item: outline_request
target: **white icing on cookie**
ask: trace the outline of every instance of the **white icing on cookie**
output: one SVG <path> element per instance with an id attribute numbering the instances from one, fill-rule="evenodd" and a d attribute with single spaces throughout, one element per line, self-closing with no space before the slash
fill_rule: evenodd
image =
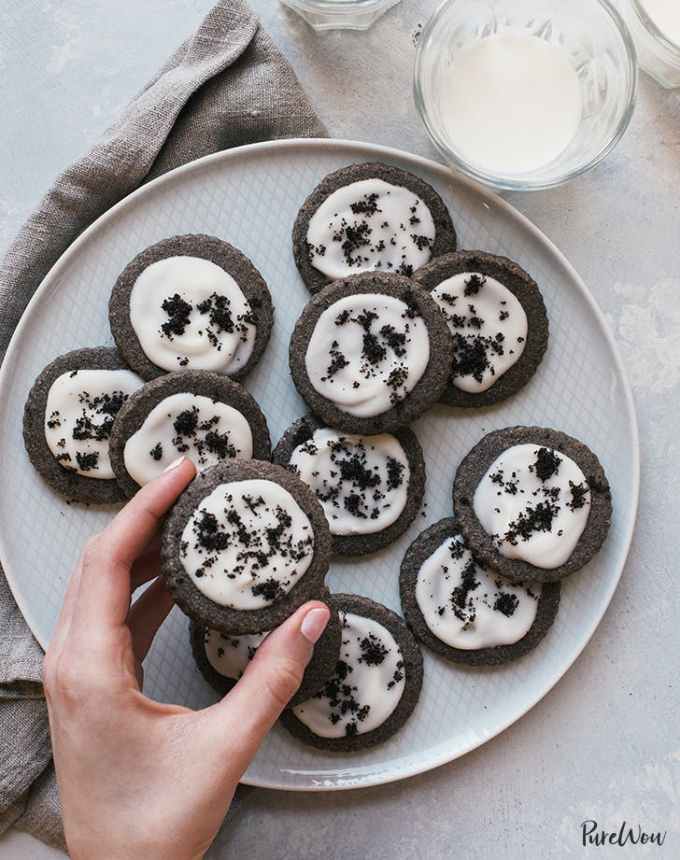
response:
<path id="1" fill-rule="evenodd" d="M 144 352 L 151 362 L 165 370 L 200 369 L 233 374 L 244 366 L 252 354 L 256 331 L 249 302 L 234 279 L 221 267 L 206 259 L 188 256 L 164 258 L 146 267 L 136 280 L 130 295 L 130 321 Z"/>
<path id="2" fill-rule="evenodd" d="M 379 294 L 358 294 L 339 299 L 321 314 L 310 337 L 305 358 L 307 373 L 311 384 L 316 391 L 346 413 L 359 417 L 369 417 L 379 415 L 389 410 L 412 391 L 426 370 L 430 354 L 429 336 L 425 323 L 415 307 L 393 297 Z"/>
<path id="3" fill-rule="evenodd" d="M 331 281 L 356 273 L 375 270 L 411 275 L 415 270 L 429 261 L 436 231 L 431 212 L 422 199 L 408 189 L 374 178 L 351 183 L 336 190 L 327 197 L 310 219 L 306 238 L 311 264 Z"/>
<path id="4" fill-rule="evenodd" d="M 591 504 L 591 496 L 585 476 L 577 464 L 565 454 L 537 444 L 519 444 L 506 449 L 491 465 L 477 486 L 474 497 L 474 511 L 484 530 L 492 536 L 500 554 L 507 558 L 522 560 L 542 569 L 554 569 L 565 563 L 572 553 L 587 523 Z"/>
<path id="5" fill-rule="evenodd" d="M 290 460 L 300 478 L 314 490 L 324 510 L 332 535 L 372 534 L 384 530 L 397 520 L 406 506 L 410 474 L 407 457 L 399 441 L 390 434 L 367 436 L 348 435 L 328 428 L 314 430 L 313 437 L 293 450 Z"/>
<path id="6" fill-rule="evenodd" d="M 248 459 L 252 457 L 253 441 L 250 425 L 242 413 L 230 406 L 205 396 L 186 392 L 170 395 L 157 404 L 149 413 L 140 427 L 127 441 L 124 448 L 124 462 L 126 470 L 138 484 L 144 485 L 162 473 L 167 466 L 183 454 L 190 458 L 200 472 L 222 461 L 235 458 Z"/>
<path id="7" fill-rule="evenodd" d="M 213 630 L 206 630 L 204 634 L 204 641 L 206 657 L 212 668 L 222 676 L 235 680 L 239 680 L 243 674 L 248 664 L 269 632 L 236 636 L 226 634 Z"/>
<path id="8" fill-rule="evenodd" d="M 309 519 L 289 492 L 271 480 L 254 479 L 221 484 L 202 500 L 188 520 L 182 534 L 180 556 L 183 567 L 201 592 L 217 604 L 240 610 L 252 610 L 267 607 L 289 592 L 308 569 L 314 554 L 314 532 Z"/>
<path id="9" fill-rule="evenodd" d="M 434 636 L 451 647 L 464 650 L 472 650 L 516 643 L 526 635 L 535 620 L 538 603 L 542 588 L 540 584 L 527 589 L 523 586 L 510 584 L 497 575 L 489 573 L 473 559 L 461 535 L 446 539 L 422 564 L 418 573 L 415 591 L 416 601 L 427 626 Z"/>
<path id="10" fill-rule="evenodd" d="M 385 722 L 397 707 L 405 688 L 405 675 L 401 650 L 391 632 L 375 620 L 352 613 L 341 613 L 342 633 L 342 645 L 336 672 L 320 693 L 293 709 L 295 716 L 315 734 L 321 737 L 336 738 L 366 733 L 375 729 Z"/>
<path id="11" fill-rule="evenodd" d="M 64 373 L 54 381 L 48 392 L 45 415 L 45 438 L 51 452 L 63 467 L 85 477 L 106 480 L 114 479 L 109 456 L 109 441 L 114 418 L 125 400 L 144 383 L 136 374 L 125 370 L 83 369 Z"/>
<path id="12" fill-rule="evenodd" d="M 431 293 L 443 314 L 454 340 L 454 356 L 451 381 L 456 388 L 471 393 L 479 393 L 487 390 L 518 361 L 524 351 L 528 329 L 528 320 L 522 305 L 510 290 L 494 278 L 473 272 L 465 272 L 453 276 L 440 283 Z"/>

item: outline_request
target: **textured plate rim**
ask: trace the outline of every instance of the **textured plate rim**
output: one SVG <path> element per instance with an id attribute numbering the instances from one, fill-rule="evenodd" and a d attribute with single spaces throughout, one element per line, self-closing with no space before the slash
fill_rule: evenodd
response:
<path id="1" fill-rule="evenodd" d="M 87 229 L 80 234 L 55 263 L 32 296 L 13 334 L 0 371 L 0 399 L 2 399 L 10 379 L 23 334 L 42 295 L 96 232 L 126 208 L 135 205 L 139 199 L 178 178 L 219 162 L 237 161 L 254 153 L 266 154 L 271 151 L 320 149 L 329 152 L 351 149 L 358 155 L 377 160 L 385 158 L 408 164 L 414 170 L 421 168 L 437 175 L 442 182 L 460 186 L 466 191 L 481 198 L 485 206 L 501 210 L 505 216 L 513 220 L 552 256 L 564 270 L 573 287 L 579 292 L 603 333 L 622 386 L 632 444 L 632 494 L 629 500 L 630 524 L 623 541 L 624 551 L 616 574 L 611 578 L 602 603 L 602 609 L 561 671 L 555 673 L 536 695 L 497 724 L 492 734 L 477 737 L 453 752 L 441 744 L 434 748 L 435 752 L 419 761 L 409 760 L 409 766 L 392 765 L 391 770 L 376 770 L 345 780 L 304 785 L 292 785 L 244 776 L 242 783 L 256 787 L 294 791 L 336 791 L 385 784 L 421 774 L 459 758 L 500 734 L 531 710 L 560 680 L 584 650 L 602 620 L 620 580 L 630 551 L 638 510 L 640 478 L 639 431 L 632 392 L 619 350 L 604 315 L 583 281 L 566 257 L 545 234 L 524 215 L 497 194 L 439 163 L 396 148 L 354 140 L 315 138 L 293 138 L 282 140 L 261 142 L 218 152 L 193 161 L 168 172 L 135 190 L 97 218 Z M 0 530 L 0 562 L 13 595 L 32 633 L 45 650 L 47 642 L 6 562 L 7 554 L 3 536 Z M 305 773 L 314 779 L 314 772 L 306 768 Z M 294 773 L 294 768 L 284 768 L 281 772 Z"/>

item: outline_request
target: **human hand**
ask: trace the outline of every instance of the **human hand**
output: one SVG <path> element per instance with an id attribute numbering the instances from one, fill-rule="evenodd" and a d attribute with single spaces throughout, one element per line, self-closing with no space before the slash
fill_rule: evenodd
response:
<path id="1" fill-rule="evenodd" d="M 58 624 L 44 661 L 44 678 L 56 771 L 63 811 L 65 834 L 71 856 L 77 860 L 132 858 L 182 860 L 202 857 L 218 831 L 239 780 L 260 743 L 298 687 L 316 642 L 331 615 L 323 602 L 306 603 L 264 641 L 240 681 L 219 703 L 200 711 L 154 702 L 141 693 L 141 663 L 173 603 L 159 576 L 157 531 L 163 516 L 196 473 L 192 464 L 186 459 L 146 486 L 122 509 L 107 528 L 88 542 L 69 584 Z M 153 584 L 130 606 L 132 590 L 154 578 Z"/>

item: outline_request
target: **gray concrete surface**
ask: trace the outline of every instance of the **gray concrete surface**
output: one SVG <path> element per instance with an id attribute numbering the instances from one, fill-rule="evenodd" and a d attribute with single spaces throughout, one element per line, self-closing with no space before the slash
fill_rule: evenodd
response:
<path id="1" fill-rule="evenodd" d="M 256 860 L 327 858 L 386 860 L 411 857 L 516 860 L 530 858 L 658 856 L 680 858 L 680 738 L 678 730 L 680 629 L 677 551 L 677 510 L 680 404 L 680 101 L 643 77 L 633 126 L 615 152 L 598 169 L 563 188 L 509 199 L 555 241 L 584 277 L 607 316 L 624 355 L 636 397 L 642 441 L 642 492 L 638 532 L 623 579 L 606 617 L 581 658 L 543 702 L 504 734 L 452 765 L 396 785 L 342 794 L 297 795 L 255 790 L 248 797 L 229 831 L 222 834 L 210 857 Z M 207 0 L 0 0 L 0 253 L 58 170 L 82 153 L 212 4 Z M 316 33 L 274 0 L 251 0 L 264 23 L 293 64 L 332 135 L 393 145 L 435 158 L 410 98 L 414 32 L 436 6 L 437 0 L 404 0 L 367 33 Z M 592 818 L 608 829 L 617 829 L 622 820 L 669 833 L 664 848 L 581 848 L 580 822 Z M 0 857 L 37 858 L 52 856 L 27 837 L 13 835 L 0 842 Z"/>

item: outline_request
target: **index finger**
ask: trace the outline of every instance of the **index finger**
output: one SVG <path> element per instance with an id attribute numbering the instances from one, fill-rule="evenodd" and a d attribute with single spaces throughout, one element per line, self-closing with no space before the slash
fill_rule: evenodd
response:
<path id="1" fill-rule="evenodd" d="M 179 463 L 142 488 L 94 541 L 83 557 L 81 579 L 72 622 L 75 629 L 96 630 L 125 623 L 131 595 L 131 566 L 157 531 L 163 516 L 195 475 L 195 468 L 189 459 L 183 458 Z"/>

